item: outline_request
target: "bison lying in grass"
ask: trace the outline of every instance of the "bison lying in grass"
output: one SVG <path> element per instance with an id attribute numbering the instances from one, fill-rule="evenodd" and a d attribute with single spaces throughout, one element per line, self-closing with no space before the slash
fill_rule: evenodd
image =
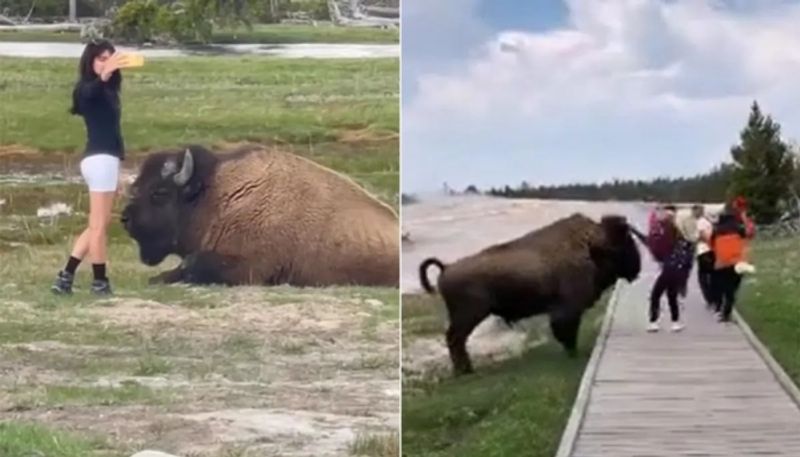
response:
<path id="1" fill-rule="evenodd" d="M 157 265 L 172 253 L 184 259 L 179 267 L 156 276 L 151 282 L 185 282 L 199 284 L 244 284 L 312 286 L 348 285 L 397 286 L 399 273 L 399 228 L 397 215 L 391 208 L 375 199 L 351 180 L 299 156 L 255 145 L 247 145 L 219 155 L 196 145 L 184 150 L 156 152 L 147 157 L 130 189 L 130 200 L 122 214 L 122 222 L 127 232 L 139 244 L 141 260 L 148 265 Z"/>
<path id="2" fill-rule="evenodd" d="M 641 271 L 641 261 L 639 252 L 626 219 L 618 216 L 606 216 L 598 223 L 582 215 L 576 214 L 511 241 L 489 247 L 475 254 L 448 265 L 435 258 L 430 258 L 421 263 L 419 271 L 422 286 L 429 293 L 436 293 L 427 276 L 427 269 L 434 264 L 442 271 L 438 279 L 438 289 L 444 300 L 449 314 L 449 327 L 446 333 L 447 343 L 455 374 L 459 375 L 473 371 L 465 343 L 474 328 L 490 314 L 497 315 L 509 323 L 538 314 L 549 314 L 552 333 L 571 356 L 575 355 L 581 317 L 619 277 L 633 282 Z"/>

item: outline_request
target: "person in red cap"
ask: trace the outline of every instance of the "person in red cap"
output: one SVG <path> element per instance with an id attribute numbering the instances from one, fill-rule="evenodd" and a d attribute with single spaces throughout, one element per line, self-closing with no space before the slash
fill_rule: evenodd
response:
<path id="1" fill-rule="evenodd" d="M 737 217 L 744 226 L 746 239 L 752 239 L 755 235 L 755 226 L 753 222 L 749 217 L 747 213 L 747 200 L 742 196 L 736 196 L 732 203 L 732 207 L 735 212 Z"/>

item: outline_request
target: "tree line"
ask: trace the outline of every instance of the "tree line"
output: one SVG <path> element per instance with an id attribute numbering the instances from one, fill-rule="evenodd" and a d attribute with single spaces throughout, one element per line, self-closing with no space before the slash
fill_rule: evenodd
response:
<path id="1" fill-rule="evenodd" d="M 146 42 L 164 43 L 169 42 L 189 42 L 206 43 L 211 39 L 213 27 L 240 26 L 249 26 L 253 23 L 276 23 L 296 13 L 303 13 L 311 19 L 330 20 L 327 0 L 112 0 L 77 0 L 77 17 L 91 17 L 108 19 L 94 33 L 123 42 L 140 44 Z M 53 18 L 66 18 L 69 12 L 69 3 L 65 0 L 0 0 L 0 14 L 12 17 Z"/>
<path id="2" fill-rule="evenodd" d="M 750 210 L 757 222 L 764 224 L 772 223 L 787 213 L 797 213 L 800 188 L 800 162 L 797 148 L 782 139 L 780 124 L 769 115 L 764 115 L 757 102 L 753 102 L 746 126 L 740 131 L 739 142 L 730 149 L 731 160 L 706 173 L 684 178 L 660 178 L 652 180 L 619 180 L 598 184 L 582 184 L 578 183 L 553 186 L 532 186 L 525 182 L 516 187 L 507 186 L 489 189 L 485 194 L 508 198 L 571 199 L 594 201 L 609 201 L 697 202 L 701 203 L 726 202 L 736 196 L 742 196 L 747 199 Z M 464 193 L 481 193 L 475 186 L 469 186 Z"/>
<path id="3" fill-rule="evenodd" d="M 578 183 L 548 186 L 531 186 L 525 181 L 518 187 L 505 186 L 501 188 L 491 188 L 486 193 L 494 196 L 512 198 L 563 199 L 574 200 L 601 201 L 617 200 L 622 201 L 674 201 L 707 203 L 723 201 L 727 197 L 729 183 L 732 175 L 732 165 L 723 165 L 708 173 L 686 178 L 660 178 L 652 180 L 618 180 L 597 184 L 586 184 Z"/>

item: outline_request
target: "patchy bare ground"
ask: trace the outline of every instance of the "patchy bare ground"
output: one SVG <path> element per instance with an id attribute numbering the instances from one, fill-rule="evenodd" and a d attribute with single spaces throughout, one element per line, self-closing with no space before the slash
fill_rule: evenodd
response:
<path id="1" fill-rule="evenodd" d="M 48 310 L 20 299 L 3 303 L 3 343 L 0 347 L 0 407 L 3 420 L 31 420 L 59 429 L 108 439 L 117 448 L 125 451 L 148 447 L 184 455 L 216 456 L 233 448 L 247 450 L 247 455 L 329 456 L 345 454 L 360 433 L 394 433 L 398 426 L 399 395 L 397 306 L 363 291 L 307 292 L 285 289 L 269 293 L 259 287 L 193 292 L 204 305 L 194 308 L 195 300 L 180 304 L 124 297 L 103 301 L 83 301 Z"/>
<path id="2" fill-rule="evenodd" d="M 404 382 L 414 382 L 421 379 L 430 380 L 450 376 L 451 365 L 444 335 L 447 325 L 446 312 L 439 299 L 413 294 L 403 296 L 403 334 L 402 369 Z M 524 352 L 550 341 L 547 318 L 535 317 L 518 321 L 510 328 L 502 319 L 491 316 L 476 327 L 466 345 L 474 364 L 477 368 L 521 356 Z"/>
<path id="3" fill-rule="evenodd" d="M 85 224 L 86 199 L 81 186 L 72 183 L 74 167 L 50 163 L 49 173 L 30 173 L 14 164 L 0 180 L 0 422 L 40 425 L 43 443 L 66 432 L 104 456 L 127 456 L 140 449 L 157 449 L 188 457 L 333 456 L 354 454 L 396 456 L 400 413 L 398 289 L 364 288 L 301 289 L 294 288 L 149 286 L 146 278 L 177 263 L 172 257 L 155 269 L 140 264 L 137 247 L 118 227 L 111 227 L 109 272 L 116 292 L 113 299 L 97 299 L 86 292 L 91 270 L 84 265 L 79 269 L 74 297 L 54 297 L 48 290 L 56 271 L 62 266 L 73 237 Z M 59 202 L 70 210 L 60 211 Z"/>

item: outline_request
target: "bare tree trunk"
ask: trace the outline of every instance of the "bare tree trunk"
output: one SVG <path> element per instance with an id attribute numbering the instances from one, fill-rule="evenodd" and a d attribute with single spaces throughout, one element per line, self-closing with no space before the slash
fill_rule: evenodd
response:
<path id="1" fill-rule="evenodd" d="M 29 22 L 30 18 L 32 15 L 35 8 L 36 2 L 36 0 L 33 0 L 31 6 L 27 15 L 24 20 L 25 25 L 26 24 Z"/>
<path id="2" fill-rule="evenodd" d="M 76 0 L 69 0 L 69 22 L 73 23 L 77 22 L 76 9 Z"/>
<path id="3" fill-rule="evenodd" d="M 279 7 L 278 0 L 270 0 L 269 4 L 270 6 L 270 16 L 275 22 L 279 22 Z"/>

